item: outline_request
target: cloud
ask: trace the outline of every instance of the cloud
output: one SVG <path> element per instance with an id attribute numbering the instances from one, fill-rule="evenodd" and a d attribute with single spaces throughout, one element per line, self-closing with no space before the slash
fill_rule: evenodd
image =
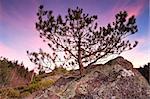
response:
<path id="1" fill-rule="evenodd" d="M 98 22 L 102 25 L 100 26 L 105 26 L 109 23 L 113 22 L 115 19 L 115 14 L 119 13 L 121 11 L 127 11 L 128 15 L 127 19 L 128 18 L 131 17 L 133 15 L 136 17 L 138 17 L 142 12 L 147 2 L 145 1 L 147 0 L 136 0 L 131 2 L 131 0 L 116 0 L 116 3 L 114 5 L 110 5 L 113 6 L 108 10 L 105 11 L 105 12 L 98 14 L 99 17 Z"/>
<path id="2" fill-rule="evenodd" d="M 145 5 L 145 1 L 144 3 L 145 0 L 138 2 L 133 5 L 129 6 L 130 7 L 125 7 L 126 10 L 127 8 L 128 14 L 128 18 L 132 16 L 132 15 L 139 16 L 142 12 Z"/>
<path id="3" fill-rule="evenodd" d="M 34 28 L 34 25 L 36 16 L 36 12 L 39 4 L 38 4 L 37 0 L 27 0 L 17 1 L 19 0 L 15 1 L 17 0 L 11 1 L 10 2 L 8 0 L 0 2 L 0 21 L 4 22 L 6 25 L 10 27 L 15 29 L 19 29 L 21 28 L 26 29 L 26 28 L 30 29 Z M 10 5 L 11 2 L 13 2 L 11 6 Z"/>
<path id="4" fill-rule="evenodd" d="M 13 49 L 12 49 L 0 42 L 0 55 L 3 56 L 12 58 L 16 53 L 15 53 Z"/>
<path id="5" fill-rule="evenodd" d="M 26 68 L 27 66 L 29 69 L 30 70 L 34 69 L 36 66 L 32 63 L 30 62 L 27 56 L 25 51 L 24 50 L 18 51 L 20 50 L 13 49 L 0 42 L 0 56 L 7 58 L 12 61 L 17 60 L 18 60 L 19 63 L 23 62 Z"/>
<path id="6" fill-rule="evenodd" d="M 149 61 L 150 63 L 150 53 L 149 55 L 150 47 L 150 43 L 146 42 L 148 41 L 148 37 L 147 39 L 145 38 L 137 38 L 136 40 L 140 43 L 135 48 L 129 51 L 125 52 L 121 54 L 123 57 L 127 59 L 133 63 L 134 67 L 138 67 L 143 66 L 143 65 L 148 63 Z"/>
<path id="7" fill-rule="evenodd" d="M 24 62 L 29 68 L 33 68 L 34 66 L 29 60 L 27 56 L 26 55 L 26 50 L 34 51 L 38 51 L 39 48 L 41 48 L 45 50 L 46 51 L 50 52 L 48 47 L 46 43 L 43 43 L 42 39 L 40 39 L 38 34 L 35 28 L 35 24 L 36 12 L 38 4 L 37 0 L 27 0 L 31 3 L 29 8 L 25 9 L 27 11 L 23 12 L 24 6 L 25 8 L 29 5 L 26 5 L 26 7 L 21 3 L 19 3 L 21 8 L 22 9 L 17 8 L 19 7 L 11 9 L 10 12 L 4 7 L 6 5 L 2 5 L 2 7 L 0 2 L 0 21 L 5 21 L 11 32 L 7 31 L 6 34 L 10 36 L 11 34 L 11 39 L 9 40 L 13 41 L 14 40 L 16 42 L 9 42 L 9 44 L 11 43 L 14 48 L 15 45 L 15 49 L 8 46 L 2 43 L 0 43 L 0 55 L 3 56 L 9 57 L 11 59 L 17 59 L 20 61 L 24 61 Z M 103 22 L 100 24 L 103 25 L 108 24 L 108 22 L 112 22 L 116 16 L 114 15 L 120 11 L 125 10 L 128 12 L 129 16 L 135 15 L 137 17 L 141 14 L 146 3 L 147 3 L 146 0 L 134 0 L 134 2 L 130 0 L 116 0 L 116 4 L 114 6 L 112 5 L 108 5 L 113 7 L 112 8 L 104 13 L 102 13 L 99 15 L 97 15 L 101 17 L 100 18 L 99 22 Z M 142 46 L 140 47 L 138 47 L 126 53 L 126 52 L 122 54 L 123 56 L 129 60 L 133 61 L 133 64 L 136 66 L 140 66 L 138 65 L 145 64 L 148 60 L 149 62 L 148 57 L 149 59 L 146 49 L 143 49 L 146 51 L 143 51 L 142 47 L 144 46 L 149 46 L 148 42 L 144 39 L 146 38 L 138 38 L 138 41 L 140 41 L 139 46 Z M 10 6 L 12 7 L 13 6 L 14 8 L 14 5 Z M 3 33 L 2 30 L 1 33 Z"/>
<path id="8" fill-rule="evenodd" d="M 122 56 L 128 60 L 133 63 L 134 67 L 139 68 L 137 67 L 143 66 L 143 65 L 148 63 L 149 61 L 150 63 L 150 56 L 148 56 L 148 52 L 146 53 L 136 50 L 131 50 L 133 51 L 130 51 L 122 53 Z"/>

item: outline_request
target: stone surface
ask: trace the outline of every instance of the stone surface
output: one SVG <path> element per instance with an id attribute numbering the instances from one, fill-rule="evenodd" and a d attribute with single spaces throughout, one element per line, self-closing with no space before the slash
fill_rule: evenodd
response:
<path id="1" fill-rule="evenodd" d="M 148 83 L 140 73 L 134 69 L 132 64 L 123 58 L 122 57 L 118 57 L 118 58 L 112 60 L 103 65 L 97 65 L 93 67 L 87 68 L 85 69 L 86 73 L 84 77 L 69 75 L 62 77 L 59 78 L 54 85 L 49 88 L 45 90 L 41 93 L 34 97 L 34 99 L 150 99 L 150 86 Z"/>

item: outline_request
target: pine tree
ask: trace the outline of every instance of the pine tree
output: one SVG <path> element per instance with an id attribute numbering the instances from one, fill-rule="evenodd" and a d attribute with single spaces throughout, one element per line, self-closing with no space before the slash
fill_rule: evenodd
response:
<path id="1" fill-rule="evenodd" d="M 129 19 L 126 11 L 122 11 L 115 15 L 115 21 L 105 27 L 100 27 L 96 21 L 98 17 L 95 15 L 91 15 L 84 13 L 82 9 L 78 7 L 75 9 L 70 9 L 69 7 L 67 15 L 63 18 L 60 14 L 56 17 L 54 16 L 52 11 L 48 11 L 43 9 L 45 8 L 41 5 L 39 8 L 37 15 L 38 17 L 38 22 L 36 22 L 36 29 L 39 31 L 40 35 L 44 42 L 46 42 L 50 48 L 53 54 L 52 55 L 45 53 L 41 49 L 39 53 L 35 52 L 27 52 L 31 61 L 41 66 L 42 68 L 41 62 L 44 63 L 46 57 L 47 60 L 52 60 L 53 63 L 56 64 L 56 60 L 59 60 L 59 56 L 57 52 L 60 51 L 64 52 L 64 56 L 65 62 L 62 64 L 72 66 L 77 65 L 79 66 L 81 75 L 84 75 L 83 71 L 85 66 L 93 65 L 95 63 L 99 60 L 103 58 L 107 58 L 110 55 L 117 54 L 121 54 L 123 51 L 130 50 L 136 46 L 138 42 L 136 40 L 134 44 L 130 44 L 129 40 L 125 40 L 125 38 L 137 32 L 137 28 L 135 16 L 131 16 Z"/>

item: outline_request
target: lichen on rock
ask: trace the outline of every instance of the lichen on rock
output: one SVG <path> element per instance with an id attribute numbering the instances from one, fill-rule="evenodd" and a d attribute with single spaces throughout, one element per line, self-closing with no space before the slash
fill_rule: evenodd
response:
<path id="1" fill-rule="evenodd" d="M 134 76 L 134 73 L 130 70 L 123 69 L 121 72 L 121 75 L 124 77 L 130 76 L 128 77 L 133 76 Z"/>

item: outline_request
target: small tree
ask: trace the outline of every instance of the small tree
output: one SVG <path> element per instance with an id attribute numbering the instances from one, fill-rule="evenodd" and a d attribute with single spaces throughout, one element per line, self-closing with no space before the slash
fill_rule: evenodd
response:
<path id="1" fill-rule="evenodd" d="M 150 62 L 146 64 L 145 63 L 144 67 L 137 68 L 138 71 L 145 77 L 149 84 L 150 84 Z"/>
<path id="2" fill-rule="evenodd" d="M 36 29 L 39 31 L 40 35 L 44 42 L 47 42 L 53 54 L 52 55 L 45 53 L 41 49 L 39 53 L 33 52 L 27 52 L 31 61 L 41 66 L 40 62 L 42 62 L 42 64 L 46 57 L 49 61 L 50 58 L 55 65 L 57 59 L 59 59 L 57 51 L 59 50 L 60 51 L 64 52 L 64 57 L 65 61 L 62 65 L 68 65 L 72 66 L 76 64 L 79 66 L 81 75 L 83 74 L 84 66 L 87 66 L 92 65 L 98 61 L 99 59 L 106 58 L 111 55 L 115 54 L 119 54 L 123 52 L 123 51 L 130 50 L 136 46 L 138 42 L 136 40 L 134 44 L 130 44 L 129 40 L 125 40 L 126 37 L 133 34 L 137 32 L 137 29 L 136 20 L 134 16 L 127 18 L 128 15 L 126 11 L 121 12 L 115 15 L 115 21 L 105 27 L 99 27 L 98 23 L 96 22 L 97 18 L 96 14 L 91 16 L 88 14 L 83 13 L 83 9 L 78 8 L 74 9 L 68 9 L 68 14 L 64 17 L 60 16 L 59 14 L 56 18 L 53 14 L 52 11 L 45 11 L 42 6 L 40 6 L 37 14 L 38 18 L 38 22 L 36 22 Z"/>

